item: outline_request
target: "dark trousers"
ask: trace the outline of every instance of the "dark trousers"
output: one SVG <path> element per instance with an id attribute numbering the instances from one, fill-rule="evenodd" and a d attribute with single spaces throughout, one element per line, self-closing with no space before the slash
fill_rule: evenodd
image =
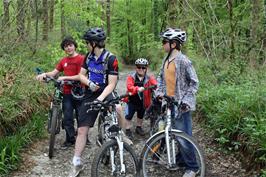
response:
<path id="1" fill-rule="evenodd" d="M 63 128 L 65 129 L 66 135 L 66 141 L 69 142 L 75 142 L 75 134 L 74 121 L 74 117 L 78 118 L 79 108 L 80 110 L 81 101 L 75 100 L 71 94 L 64 94 L 63 97 L 63 112 L 64 116 L 63 121 Z M 75 116 L 74 113 L 74 109 L 75 111 Z"/>

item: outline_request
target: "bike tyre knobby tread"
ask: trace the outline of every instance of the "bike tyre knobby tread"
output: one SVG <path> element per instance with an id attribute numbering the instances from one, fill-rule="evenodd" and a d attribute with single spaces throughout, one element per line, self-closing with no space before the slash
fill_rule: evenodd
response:
<path id="1" fill-rule="evenodd" d="M 104 154 L 107 150 L 109 148 L 114 146 L 118 146 L 116 140 L 112 139 L 113 140 L 107 141 L 107 142 L 103 144 L 103 146 L 99 149 L 94 157 L 91 168 L 91 177 L 99 177 L 98 174 L 98 166 L 101 159 Z M 124 149 L 128 150 L 127 151 L 132 157 L 134 161 L 137 172 L 136 173 L 136 177 L 139 177 L 139 173 L 138 158 L 135 152 L 130 145 L 124 142 Z"/>
<path id="2" fill-rule="evenodd" d="M 49 153 L 48 155 L 50 159 L 53 157 L 54 153 L 55 138 L 56 134 L 56 130 L 58 121 L 57 121 L 59 113 L 59 111 L 57 107 L 53 107 L 52 109 L 51 124 L 51 128 L 49 142 Z"/>
<path id="3" fill-rule="evenodd" d="M 170 132 L 169 130 L 169 134 L 173 134 L 176 136 L 174 137 L 179 137 L 188 141 L 193 145 L 195 149 L 195 153 L 197 153 L 200 159 L 201 167 L 202 170 L 200 172 L 199 177 L 204 177 L 205 175 L 205 160 L 203 151 L 201 149 L 198 144 L 194 139 L 194 138 L 190 136 L 183 132 L 181 132 L 177 130 L 171 130 Z M 157 142 L 162 139 L 165 138 L 165 134 L 163 133 L 166 131 L 162 131 L 161 133 L 155 134 L 146 142 L 144 147 L 141 153 L 139 161 L 140 175 L 142 177 L 151 177 L 144 174 L 144 168 L 143 168 L 145 157 L 146 159 L 146 154 L 150 151 L 148 147 L 150 147 Z"/>

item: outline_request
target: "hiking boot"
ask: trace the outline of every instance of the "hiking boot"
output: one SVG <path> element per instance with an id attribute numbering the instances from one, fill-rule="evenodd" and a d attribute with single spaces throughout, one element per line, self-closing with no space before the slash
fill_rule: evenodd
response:
<path id="1" fill-rule="evenodd" d="M 188 170 L 184 173 L 183 177 L 196 177 L 196 172 L 195 172 L 191 170 Z"/>
<path id="2" fill-rule="evenodd" d="M 145 134 L 143 129 L 142 128 L 142 127 L 137 126 L 135 130 L 136 134 L 141 135 L 139 136 L 144 136 Z"/>
<path id="3" fill-rule="evenodd" d="M 61 149 L 68 149 L 70 147 L 74 146 L 75 142 L 72 142 L 66 141 L 61 145 Z"/>
<path id="4" fill-rule="evenodd" d="M 130 129 L 126 129 L 126 132 L 125 133 L 127 137 L 131 140 L 133 140 L 133 134 L 131 130 Z"/>
<path id="5" fill-rule="evenodd" d="M 81 165 L 73 166 L 73 169 L 71 171 L 69 175 L 69 177 L 77 177 L 82 170 L 84 169 L 84 165 L 80 164 Z"/>

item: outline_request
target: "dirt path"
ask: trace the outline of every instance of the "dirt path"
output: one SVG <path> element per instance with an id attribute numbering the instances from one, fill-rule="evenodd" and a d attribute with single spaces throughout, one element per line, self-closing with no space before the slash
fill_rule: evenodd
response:
<path id="1" fill-rule="evenodd" d="M 48 148 L 48 139 L 37 142 L 31 145 L 32 146 L 23 153 L 22 162 L 18 170 L 12 173 L 10 176 L 17 177 L 67 177 L 70 170 L 72 166 L 71 162 L 73 157 L 74 147 L 64 150 L 60 149 L 60 145 L 64 140 L 64 134 L 62 130 L 59 136 L 57 136 L 56 143 L 55 157 L 52 159 L 47 158 Z M 204 151 L 206 158 L 207 170 L 206 177 L 247 177 L 245 170 L 242 169 L 239 161 L 231 155 L 225 154 L 219 151 L 217 147 L 213 142 L 212 137 L 205 134 L 203 129 L 194 120 L 194 134 L 195 138 L 199 141 L 200 145 Z M 96 132 L 96 128 L 93 128 L 89 135 L 92 144 L 86 147 L 84 154 L 84 161 L 86 165 L 85 170 L 78 176 L 83 177 L 90 177 L 90 173 L 91 163 L 93 156 L 96 151 L 98 147 L 95 143 Z M 120 73 L 119 82 L 117 87 L 119 93 L 125 93 L 125 82 L 128 72 L 124 72 Z M 148 136 L 142 139 L 138 139 L 134 141 L 134 147 L 138 155 L 143 147 L 144 141 L 149 137 Z M 163 170 L 160 177 L 164 176 Z M 146 126 L 146 131 L 148 131 L 148 126 Z M 147 121 L 145 125 L 148 125 Z"/>

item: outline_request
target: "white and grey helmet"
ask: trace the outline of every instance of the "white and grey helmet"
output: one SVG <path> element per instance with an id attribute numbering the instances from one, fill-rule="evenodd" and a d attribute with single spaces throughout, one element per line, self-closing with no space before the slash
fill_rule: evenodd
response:
<path id="1" fill-rule="evenodd" d="M 161 33 L 161 37 L 164 39 L 171 41 L 172 40 L 178 40 L 181 44 L 185 42 L 186 40 L 186 33 L 185 31 L 181 31 L 180 29 L 171 28 L 167 28 L 164 32 Z"/>
<path id="2" fill-rule="evenodd" d="M 135 61 L 135 65 L 141 65 L 148 66 L 149 64 L 148 60 L 144 58 L 139 58 Z"/>

